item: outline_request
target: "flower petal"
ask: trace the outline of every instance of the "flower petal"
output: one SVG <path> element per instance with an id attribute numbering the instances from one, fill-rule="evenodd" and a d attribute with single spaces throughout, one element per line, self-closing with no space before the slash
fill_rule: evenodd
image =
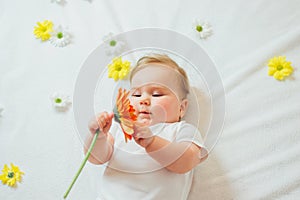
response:
<path id="1" fill-rule="evenodd" d="M 276 68 L 272 67 L 269 67 L 268 73 L 271 77 L 276 71 Z"/>
<path id="2" fill-rule="evenodd" d="M 268 73 L 270 76 L 274 76 L 274 78 L 278 80 L 282 80 L 286 77 L 292 74 L 293 70 L 293 67 L 291 66 L 291 62 L 287 61 L 285 56 L 277 56 L 279 57 L 274 57 L 269 60 L 268 64 L 269 70 L 268 68 Z"/>
<path id="3" fill-rule="evenodd" d="M 119 119 L 115 121 L 121 122 L 120 123 L 121 127 L 125 137 L 125 141 L 126 143 L 129 138 L 129 141 L 132 137 L 131 135 L 134 133 L 133 124 L 134 121 L 136 121 L 137 117 L 135 114 L 135 111 L 132 105 L 130 105 L 130 102 L 128 98 L 130 91 L 126 91 L 126 89 L 123 89 L 119 88 L 117 97 L 116 101 L 116 105 L 117 113 L 115 113 L 115 117 L 119 117 Z"/>
<path id="4" fill-rule="evenodd" d="M 1 180 L 3 184 L 7 184 L 7 185 L 12 187 L 16 186 L 16 183 L 21 181 L 22 175 L 25 173 L 21 171 L 20 171 L 19 167 L 11 163 L 11 168 L 10 168 L 5 164 L 2 170 L 3 174 L 0 175 L 0 180 Z"/>

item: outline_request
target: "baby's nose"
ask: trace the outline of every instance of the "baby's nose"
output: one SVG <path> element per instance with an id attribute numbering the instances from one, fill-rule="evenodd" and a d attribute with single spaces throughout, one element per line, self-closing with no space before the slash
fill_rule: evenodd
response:
<path id="1" fill-rule="evenodd" d="M 140 101 L 140 105 L 150 105 L 150 99 L 149 98 L 145 98 Z"/>

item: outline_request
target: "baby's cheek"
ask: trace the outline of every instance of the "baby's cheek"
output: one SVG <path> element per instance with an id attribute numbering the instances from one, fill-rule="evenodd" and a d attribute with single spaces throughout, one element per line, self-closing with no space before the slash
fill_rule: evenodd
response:
<path id="1" fill-rule="evenodd" d="M 164 110 L 166 110 L 167 113 L 171 112 L 174 108 L 174 102 L 170 101 L 162 101 L 161 100 L 160 105 Z"/>
<path id="2" fill-rule="evenodd" d="M 167 111 L 165 107 L 163 105 L 160 104 L 152 106 L 151 111 L 154 115 L 155 118 L 159 119 L 159 121 L 164 122 L 162 121 L 166 121 L 167 117 Z"/>
<path id="3" fill-rule="evenodd" d="M 177 119 L 180 112 L 180 107 L 174 102 L 169 102 L 167 103 L 162 105 L 164 108 L 167 115 L 167 117 L 169 120 L 173 120 Z"/>

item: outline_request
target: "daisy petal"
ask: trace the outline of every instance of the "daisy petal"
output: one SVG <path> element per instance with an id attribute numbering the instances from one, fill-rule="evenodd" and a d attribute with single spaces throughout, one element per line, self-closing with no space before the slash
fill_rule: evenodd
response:
<path id="1" fill-rule="evenodd" d="M 11 162 L 11 168 L 10 168 L 5 164 L 2 170 L 2 174 L 0 175 L 0 179 L 2 182 L 2 183 L 7 185 L 11 187 L 15 187 L 17 182 L 21 182 L 22 176 L 25 173 L 21 171 L 20 171 L 19 167 L 14 165 Z"/>
<path id="2" fill-rule="evenodd" d="M 201 39 L 205 39 L 212 35 L 213 33 L 211 26 L 208 22 L 205 22 L 198 19 L 196 19 L 193 24 L 193 29 L 196 33 Z"/>
<path id="3" fill-rule="evenodd" d="M 61 26 L 59 26 L 51 33 L 51 37 L 50 40 L 51 44 L 52 44 L 57 47 L 63 47 L 69 44 L 70 44 L 71 40 L 69 39 L 71 38 L 70 33 L 67 32 L 65 28 L 64 30 Z"/>

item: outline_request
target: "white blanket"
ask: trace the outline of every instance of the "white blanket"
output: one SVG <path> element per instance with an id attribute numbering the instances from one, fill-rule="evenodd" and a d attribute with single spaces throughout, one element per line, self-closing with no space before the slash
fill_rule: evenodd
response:
<path id="1" fill-rule="evenodd" d="M 83 159 L 82 140 L 77 132 L 72 108 L 65 112 L 58 112 L 52 107 L 49 96 L 58 90 L 72 97 L 77 77 L 82 65 L 92 51 L 102 43 L 102 38 L 110 32 L 117 33 L 145 27 L 157 27 L 176 31 L 189 37 L 202 46 L 215 63 L 223 82 L 226 98 L 226 118 L 221 136 L 205 162 L 197 167 L 189 200 L 209 199 L 297 199 L 300 195 L 300 175 L 299 171 L 300 141 L 300 81 L 299 77 L 300 55 L 300 23 L 299 0 L 280 1 L 262 0 L 245 1 L 239 0 L 193 0 L 189 1 L 177 0 L 128 1 L 80 0 L 67 0 L 63 6 L 49 0 L 41 1 L 28 0 L 24 1 L 0 0 L 0 103 L 4 108 L 0 118 L 0 168 L 12 162 L 25 172 L 22 183 L 16 188 L 0 185 L 0 199 L 10 200 L 23 199 L 39 199 L 48 200 L 61 199 Z M 41 42 L 34 37 L 33 29 L 37 21 L 50 20 L 56 25 L 67 27 L 72 36 L 72 43 L 64 48 L 53 47 L 49 42 Z M 82 199 L 91 200 L 96 199 L 98 183 L 103 167 L 87 164 L 72 190 L 68 198 L 76 200 Z M 292 76 L 284 81 L 278 81 L 268 75 L 267 63 L 271 57 L 283 55 L 291 62 L 295 70 Z M 196 34 L 192 25 L 195 18 L 206 20 L 212 25 L 214 35 L 202 41 Z"/>

